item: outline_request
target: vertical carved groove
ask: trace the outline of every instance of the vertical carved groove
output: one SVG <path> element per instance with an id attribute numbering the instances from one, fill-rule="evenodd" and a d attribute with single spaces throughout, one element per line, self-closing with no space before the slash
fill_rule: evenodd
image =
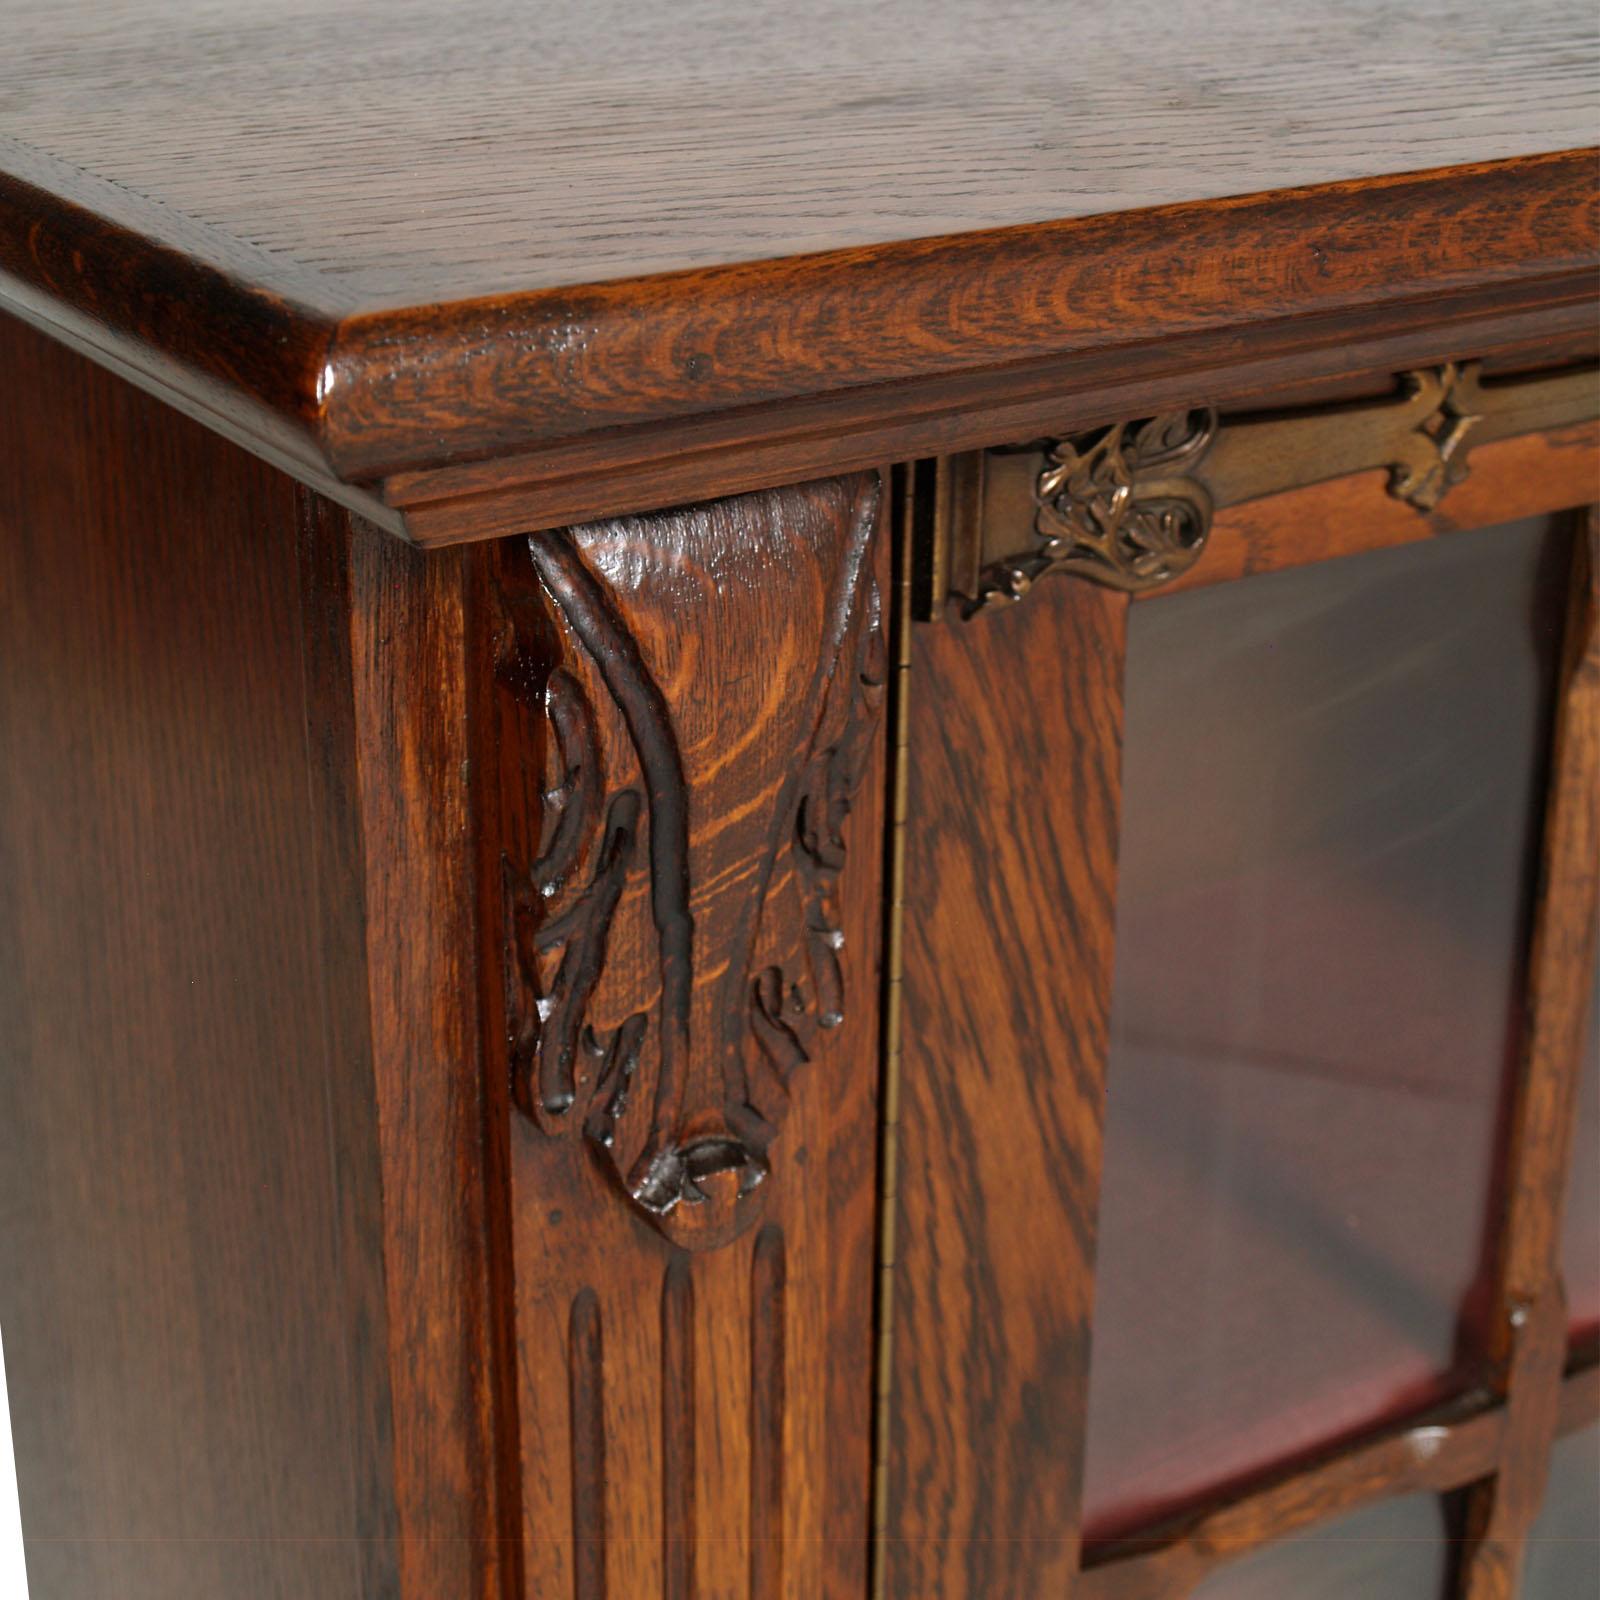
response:
<path id="1" fill-rule="evenodd" d="M 767 1224 L 757 1236 L 752 1256 L 750 1515 L 750 1600 L 779 1600 L 783 1584 L 783 1536 L 785 1372 L 786 1258 L 783 1231 L 775 1224 Z"/>
<path id="2" fill-rule="evenodd" d="M 694 1291 L 689 1257 L 680 1254 L 669 1264 L 664 1277 L 661 1303 L 663 1600 L 692 1600 L 695 1582 L 695 1384 Z"/>
<path id="3" fill-rule="evenodd" d="M 572 1301 L 569 1329 L 570 1438 L 574 1600 L 606 1600 L 605 1429 L 603 1398 L 603 1353 L 600 1305 L 594 1289 L 584 1288 Z"/>

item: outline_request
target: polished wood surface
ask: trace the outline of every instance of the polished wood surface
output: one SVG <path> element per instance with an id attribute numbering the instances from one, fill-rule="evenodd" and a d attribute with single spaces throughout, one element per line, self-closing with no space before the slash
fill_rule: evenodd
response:
<path id="1" fill-rule="evenodd" d="M 1437 1191 L 1428 1346 L 1411 1390 L 1342 1409 L 1337 1268 L 1388 1223 L 1332 1192 L 1315 1240 L 1279 1252 L 1331 1296 L 1324 1346 L 1264 1309 L 1229 1382 L 1262 1400 L 1249 1440 L 1214 1429 L 1199 1474 L 1097 1498 L 1092 1379 L 1121 1376 L 1114 1422 L 1180 1439 L 1201 1408 L 1160 1398 L 1184 1359 L 1139 1354 L 1233 1280 L 1194 1259 L 1131 1270 L 1117 1196 L 1159 1201 L 1105 1117 L 1118 930 L 1139 910 L 1118 882 L 1128 641 L 1193 607 L 1238 600 L 1237 628 L 1292 642 L 1255 597 L 1384 558 L 1404 565 L 1426 638 L 1471 624 L 1445 569 L 1498 524 L 1594 499 L 1593 312 L 1600 253 L 1594 19 L 1574 0 L 1497 10 L 1471 0 L 1105 7 L 595 6 L 220 0 L 0 1 L 0 1294 L 36 1600 L 236 1594 L 410 1600 L 1120 1600 L 1434 1587 L 1449 1565 L 1459 1600 L 1513 1600 L 1557 1441 L 1600 1413 L 1591 1314 L 1570 1317 L 1557 1273 L 1583 1014 L 1593 987 L 1596 811 L 1593 545 L 1578 570 L 1553 754 L 1537 706 L 1507 733 L 1484 677 L 1459 667 L 1488 755 L 1549 798 L 1539 895 L 1523 870 L 1470 1001 L 1427 988 L 1440 922 L 1339 923 L 1332 938 L 1411 983 L 1350 1060 L 1382 1077 L 1417 1036 L 1490 1007 L 1478 1050 L 1429 1057 L 1486 1106 Z M 1057 571 L 990 615 L 909 603 L 939 529 L 915 487 L 963 452 L 1045 451 L 1120 424 L 1131 450 L 1061 456 L 1056 512 L 1080 534 L 1101 514 L 1170 544 L 1217 511 L 1198 558 L 1140 601 Z M 1331 868 L 1342 888 L 1439 844 L 1442 876 L 1493 921 L 1494 848 L 1457 849 L 1426 797 Z M 1205 827 L 1193 805 L 1226 741 L 1186 753 L 1181 681 L 1154 880 L 1170 885 L 1255 812 Z M 1247 961 L 1216 974 L 1181 929 L 1148 964 L 1179 1022 L 1204 1023 Z M 1338 787 L 1261 717 L 1252 724 L 1314 798 Z M 1361 770 L 1381 823 L 1406 766 L 1389 750 Z M 1479 377 L 1561 396 L 1515 425 Z M 1299 1175 L 1357 1114 L 1331 1090 Z M 1340 1000 L 1311 964 L 1289 986 L 1305 1020 Z M 1329 647 L 1356 678 L 1381 666 L 1353 624 Z M 1516 642 L 1557 615 L 1501 589 Z M 1236 1106 L 1216 1135 L 1226 1161 L 1252 1128 Z M 1213 420 L 1238 432 L 1198 479 Z M 1213 1184 L 1172 1230 L 1231 1200 Z"/>
<path id="2" fill-rule="evenodd" d="M 1591 507 L 1573 540 L 1569 609 L 1554 737 L 1539 900 L 1531 949 L 1526 1025 L 1512 1114 L 1490 1338 L 1496 1385 L 1506 1396 L 1508 1422 L 1498 1470 L 1475 1491 L 1469 1504 L 1461 1586 L 1462 1600 L 1510 1600 L 1517 1592 L 1527 1538 L 1543 1497 L 1558 1415 L 1569 1318 L 1561 1271 L 1562 1216 L 1578 1092 L 1584 1071 L 1600 918 L 1600 508 Z"/>
<path id="3" fill-rule="evenodd" d="M 282 476 L 27 328 L 0 321 L 0 366 L 14 395 L 0 425 L 0 1303 L 32 1600 L 394 1593 L 404 1528 L 393 1485 L 408 1441 L 395 1435 L 389 1311 L 374 1062 L 367 1005 L 361 843 L 339 635 L 343 612 L 310 498 Z"/>
<path id="4" fill-rule="evenodd" d="M 508 1223 L 504 1185 L 504 1130 L 485 1057 L 477 989 L 475 873 L 467 720 L 477 664 L 472 566 L 458 555 L 430 561 L 376 529 L 355 524 L 335 506 L 320 512 L 340 542 L 332 556 L 345 570 L 338 648 L 349 656 L 348 727 L 355 769 L 348 777 L 360 807 L 369 1019 L 378 1100 L 388 1318 L 396 1359 L 393 1420 L 396 1498 L 403 1520 L 402 1593 L 486 1596 L 510 1589 L 518 1561 L 516 1484 L 506 1467 L 512 1454 Z"/>
<path id="5" fill-rule="evenodd" d="M 1416 0 L 1400 14 L 1380 0 L 1340 0 L 1316 12 L 1264 13 L 1246 3 L 1169 5 L 1132 31 L 1113 9 L 1060 8 L 1035 0 L 866 11 L 838 3 L 733 8 L 713 0 L 662 9 L 603 4 L 528 9 L 493 0 L 455 4 L 295 1 L 266 16 L 239 0 L 102 0 L 90 9 L 7 0 L 4 27 L 15 44 L 0 75 L 6 134 L 277 260 L 276 287 L 311 273 L 370 305 L 470 299 L 1132 209 L 1565 149 L 1592 141 L 1597 43 L 1589 10 L 1568 0 L 1541 0 L 1509 13 L 1460 0 Z"/>
<path id="6" fill-rule="evenodd" d="M 1034 597 L 1038 608 L 918 632 L 912 650 L 905 900 L 904 1043 L 901 1073 L 892 1403 L 888 1453 L 889 1535 L 883 1557 L 888 1596 L 1017 1596 L 1069 1589 L 1079 1566 L 1079 1522 L 1114 911 L 1125 596 L 1067 582 Z M 1050 647 L 1049 687 L 1030 693 L 1033 652 L 1042 638 Z"/>
<path id="7" fill-rule="evenodd" d="M 1318 349 L 1329 360 L 1404 304 L 1410 322 L 1536 316 L 1543 332 L 1585 330 L 1596 248 L 1589 60 L 1595 44 L 1580 7 L 1549 0 L 1508 20 L 1454 0 L 1429 0 L 1400 21 L 1373 0 L 1347 0 L 1291 27 L 1186 7 L 1129 38 L 1110 13 L 1020 4 L 1002 16 L 949 5 L 899 31 L 844 8 L 728 18 L 707 6 L 628 16 L 618 39 L 599 15 L 413 5 L 382 12 L 304 3 L 269 27 L 236 3 L 98 5 L 89 12 L 11 0 L 8 34 L 24 42 L 0 77 L 0 271 L 6 303 L 392 527 L 438 543 L 769 485 L 949 447 L 956 426 L 998 444 L 1020 379 L 1058 398 L 1144 339 L 1169 376 L 1182 368 L 1174 341 L 1213 339 L 1237 360 L 1236 330 L 1254 324 L 1255 360 Z"/>
<path id="8" fill-rule="evenodd" d="M 477 762 L 499 780 L 484 809 L 482 847 L 495 919 L 488 1037 L 510 1041 L 490 1070 L 515 1101 L 509 1151 L 527 1594 L 627 1597 L 853 1595 L 865 1590 L 870 1470 L 877 1011 L 884 761 L 886 557 L 877 478 L 867 475 L 514 542 L 497 551 L 488 598 L 495 686 Z"/>

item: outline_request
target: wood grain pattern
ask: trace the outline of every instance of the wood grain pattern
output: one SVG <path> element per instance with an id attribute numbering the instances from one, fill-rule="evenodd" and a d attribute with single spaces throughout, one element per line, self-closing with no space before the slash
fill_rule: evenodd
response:
<path id="1" fill-rule="evenodd" d="M 877 960 L 883 769 L 878 591 L 886 579 L 878 481 L 862 477 L 569 531 L 532 553 L 526 540 L 485 562 L 480 671 L 488 684 L 472 762 L 488 778 L 480 818 L 480 878 L 494 896 L 511 886 L 510 919 L 485 918 L 485 947 L 512 982 L 484 981 L 487 1028 L 519 1107 L 510 1128 L 526 1594 L 695 1597 L 859 1593 L 864 1585 L 868 1517 Z M 686 1152 L 670 1207 L 640 1203 L 631 1179 L 657 1131 L 661 1153 Z M 594 1460 L 593 1419 L 603 1419 L 604 1471 L 567 1474 L 559 1464 Z M 567 1333 L 580 1301 L 604 1331 L 600 1344 Z M 602 918 L 586 886 L 607 882 Z M 572 1362 L 582 1349 L 582 1408 Z"/>
<path id="2" fill-rule="evenodd" d="M 91 12 L 6 0 L 6 33 L 18 43 L 0 76 L 6 133 L 279 260 L 390 304 L 475 298 L 1147 206 L 1569 148 L 1592 138 L 1597 50 L 1589 12 L 1571 0 L 1543 0 L 1505 16 L 1461 0 L 1414 0 L 1401 13 L 1377 0 L 1340 0 L 1311 16 L 1267 17 L 1243 2 L 1173 5 L 1132 33 L 1113 13 L 1018 0 L 997 8 L 896 6 L 869 16 L 841 3 L 732 8 L 703 0 L 658 14 L 616 3 L 532 12 L 495 0 L 453 5 L 292 0 L 267 19 L 238 0 L 102 0 Z"/>
<path id="3" fill-rule="evenodd" d="M 603 1600 L 607 1593 L 606 1432 L 604 1381 L 605 1368 L 602 1318 L 598 1297 L 593 1289 L 585 1287 L 574 1298 L 570 1313 L 567 1358 L 569 1385 L 571 1476 L 573 1539 L 573 1592 L 576 1600 Z"/>
<path id="4" fill-rule="evenodd" d="M 376 1083 L 368 1020 L 363 861 L 353 743 L 344 551 L 315 503 L 289 480 L 18 323 L 0 325 L 0 925 L 0 1306 L 31 1592 L 35 1599 L 397 1595 L 407 1520 L 396 1499 L 397 1463 Z"/>
<path id="5" fill-rule="evenodd" d="M 395 1374 L 398 1488 L 405 1529 L 403 1579 L 411 1594 L 495 1594 L 515 1572 L 515 1453 L 501 1431 L 510 1423 L 502 1261 L 508 1252 L 503 1166 L 492 1131 L 505 1125 L 481 1046 L 468 708 L 472 697 L 472 565 L 461 557 L 431 560 L 372 528 L 343 519 L 348 527 L 354 720 L 363 827 L 370 1019 L 378 1084 L 384 1187 L 384 1247 L 393 1338 L 405 1355 Z"/>
<path id="6" fill-rule="evenodd" d="M 750 1364 L 750 1600 L 779 1600 L 785 1590 L 783 1520 L 785 1493 L 786 1343 L 786 1264 L 782 1229 L 769 1222 L 757 1236 L 752 1252 Z"/>
<path id="7" fill-rule="evenodd" d="M 661 1345 L 662 1361 L 661 1400 L 662 1422 L 662 1600 L 691 1600 L 695 1592 L 695 1550 L 697 1535 L 694 1490 L 695 1462 L 695 1311 L 693 1274 L 687 1257 L 681 1256 L 668 1263 L 663 1279 Z"/>
<path id="8" fill-rule="evenodd" d="M 796 1072 L 825 1050 L 848 1005 L 837 902 L 848 859 L 842 832 L 877 731 L 885 680 L 880 591 L 868 553 L 881 491 L 867 478 L 533 539 L 501 561 L 498 661 L 509 783 L 524 788 L 511 739 L 544 716 L 551 726 L 549 770 L 538 804 L 505 807 L 506 1004 L 516 1105 L 549 1136 L 583 1135 L 639 1211 L 678 1243 L 697 1249 L 718 1246 L 757 1220 Z M 689 640 L 657 643 L 690 604 L 700 625 Z M 719 673 L 725 692 L 709 696 L 702 674 Z"/>
<path id="9" fill-rule="evenodd" d="M 1496 1472 L 1471 1495 L 1458 1589 L 1464 1600 L 1511 1600 L 1518 1590 L 1525 1543 L 1543 1495 L 1558 1418 L 1562 1368 L 1566 1360 L 1567 1310 L 1560 1274 L 1561 1226 L 1577 1093 L 1581 1078 L 1600 919 L 1600 511 L 1591 508 L 1575 538 L 1571 599 L 1557 709 L 1542 865 L 1529 967 L 1526 1033 L 1510 1127 L 1505 1213 L 1501 1222 L 1490 1352 L 1507 1406 L 1507 1432 Z"/>
<path id="10" fill-rule="evenodd" d="M 1591 310 L 1592 277 L 1579 274 L 1409 301 L 1334 311 L 1306 305 L 1299 314 L 1125 345 L 1110 341 L 1075 352 L 881 385 L 872 383 L 796 399 L 647 424 L 460 464 L 393 473 L 380 490 L 416 543 L 442 545 L 648 506 L 771 486 L 895 460 L 1022 441 L 1093 425 L 1108 415 L 1146 415 L 1203 398 L 1221 404 L 1277 404 L 1279 393 L 1319 382 L 1392 378 L 1393 372 L 1474 352 L 1493 358 L 1535 353 L 1545 365 L 1593 359 L 1598 348 Z M 1404 226 L 1383 228 L 1356 247 L 1371 251 L 1408 234 Z M 1115 254 L 1077 286 L 1085 298 L 1118 266 Z M 1141 316 L 1145 293 L 1134 289 L 1129 312 Z M 1028 304 L 1033 293 L 1018 283 L 1018 304 Z M 1358 217 L 1338 229 L 1353 241 Z"/>
<path id="11" fill-rule="evenodd" d="M 7 303 L 388 525 L 445 543 L 951 448 L 963 412 L 1016 409 L 1016 385 L 1047 379 L 1055 396 L 1092 380 L 1090 366 L 1120 376 L 1131 345 L 1170 379 L 1186 365 L 1174 343 L 1209 340 L 1237 361 L 1236 330 L 1257 323 L 1255 359 L 1334 349 L 1403 309 L 1402 326 L 1531 315 L 1530 337 L 1586 330 L 1598 239 L 1591 153 L 1530 154 L 1520 141 L 1494 161 L 1410 174 L 1340 171 L 1337 180 L 1295 189 L 1291 166 L 1220 197 L 1154 189 L 1131 208 L 1046 209 L 1011 227 L 965 218 L 959 231 L 885 240 L 878 210 L 868 233 L 842 231 L 816 253 L 697 262 L 681 273 L 647 267 L 600 282 L 593 272 L 549 285 L 515 272 L 490 293 L 458 293 L 445 274 L 388 304 L 361 293 L 358 275 L 309 266 L 107 175 L 115 161 L 65 158 L 12 137 L 0 161 L 0 284 Z M 1472 159 L 1448 148 L 1415 155 L 1409 165 Z M 974 443 L 1002 443 L 1008 431 L 986 424 Z M 917 416 L 910 440 L 892 443 L 908 412 Z M 578 477 L 590 488 L 587 506 L 569 498 Z M 296 213 L 308 216 L 303 181 L 294 188 Z M 748 450 L 768 458 L 752 478 Z"/>
<path id="12" fill-rule="evenodd" d="M 969 627 L 930 626 L 915 634 L 906 853 L 905 953 L 888 1535 L 884 1559 L 889 1596 L 984 1595 L 1000 1600 L 1069 1590 L 1078 1569 L 1082 1452 L 1111 969 L 1126 597 L 1084 585 L 1057 584 L 1023 607 Z"/>

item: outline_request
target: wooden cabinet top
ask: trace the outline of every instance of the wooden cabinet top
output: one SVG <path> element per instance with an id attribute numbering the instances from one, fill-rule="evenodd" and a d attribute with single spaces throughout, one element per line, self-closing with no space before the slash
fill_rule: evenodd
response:
<path id="1" fill-rule="evenodd" d="M 730 487 L 842 465 L 838 440 L 869 460 L 941 447 L 957 417 L 1021 392 L 1040 370 L 1118 350 L 1277 328 L 1285 352 L 1339 317 L 1537 280 L 1572 297 L 1597 260 L 1594 155 L 1598 32 L 1587 0 L 1444 0 L 1069 6 L 1053 0 L 927 4 L 515 4 L 505 0 L 295 0 L 265 8 L 238 0 L 4 0 L 0 95 L 0 294 L 6 304 L 390 524 L 438 542 L 573 513 L 602 478 L 620 503 L 664 504 L 731 472 Z M 494 512 L 508 484 L 545 486 Z"/>

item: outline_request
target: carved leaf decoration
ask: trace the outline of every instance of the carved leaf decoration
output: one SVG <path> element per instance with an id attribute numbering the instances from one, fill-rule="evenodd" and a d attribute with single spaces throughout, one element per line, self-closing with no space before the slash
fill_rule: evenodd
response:
<path id="1" fill-rule="evenodd" d="M 525 594 L 503 597 L 510 613 L 499 651 L 498 677 L 519 695 L 540 700 L 551 730 L 555 775 L 543 792 L 545 848 L 529 869 L 502 859 L 507 921 L 506 999 L 513 1100 L 525 1114 L 546 1125 L 573 1112 L 587 1086 L 592 1135 L 608 1143 L 614 1123 L 624 1110 L 648 1020 L 637 1014 L 603 1037 L 588 1023 L 588 1006 L 604 963 L 609 928 L 636 851 L 642 800 L 637 788 L 624 788 L 610 797 L 601 816 L 602 771 L 593 710 L 577 680 L 563 668 L 550 671 L 540 692 L 536 687 L 536 619 L 525 614 L 532 598 Z"/>
<path id="2" fill-rule="evenodd" d="M 780 1084 L 811 1056 L 803 1037 L 807 1024 L 824 1029 L 838 1028 L 844 1017 L 843 936 L 837 902 L 840 876 L 846 863 L 844 827 L 868 760 L 888 677 L 879 590 L 870 576 L 847 673 L 832 695 L 795 811 L 793 850 L 804 906 L 804 942 L 786 965 L 765 967 L 752 983 L 752 1029 Z"/>
<path id="3" fill-rule="evenodd" d="M 511 621 L 500 651 L 500 685 L 544 729 L 547 766 L 538 798 L 540 851 L 530 867 L 505 860 L 507 1015 L 515 1104 L 552 1138 L 576 1129 L 638 1212 L 682 1244 L 703 1249 L 737 1235 L 757 1218 L 793 1075 L 845 1015 L 843 936 L 838 902 L 850 803 L 871 758 L 887 677 L 880 599 L 868 559 L 878 496 L 866 477 L 596 527 L 583 536 L 611 563 L 602 579 L 571 534 L 536 535 L 527 542 L 528 565 L 500 584 Z M 656 589 L 629 589 L 634 611 L 619 606 L 614 582 L 631 583 L 639 537 L 676 534 L 678 568 L 704 585 L 705 609 L 688 644 L 674 616 L 646 653 L 628 620 L 661 603 Z M 749 553 L 786 563 L 795 591 L 773 619 L 781 634 L 768 643 L 738 608 L 774 603 L 759 585 L 732 599 L 712 574 L 723 555 L 721 518 Z M 733 693 L 708 710 L 673 661 L 725 648 Z M 777 513 L 797 500 L 805 521 L 786 527 Z M 715 724 L 728 715 L 753 719 L 744 731 Z M 743 803 L 748 794 L 772 794 L 766 810 Z M 698 806 L 704 838 L 689 826 Z"/>

